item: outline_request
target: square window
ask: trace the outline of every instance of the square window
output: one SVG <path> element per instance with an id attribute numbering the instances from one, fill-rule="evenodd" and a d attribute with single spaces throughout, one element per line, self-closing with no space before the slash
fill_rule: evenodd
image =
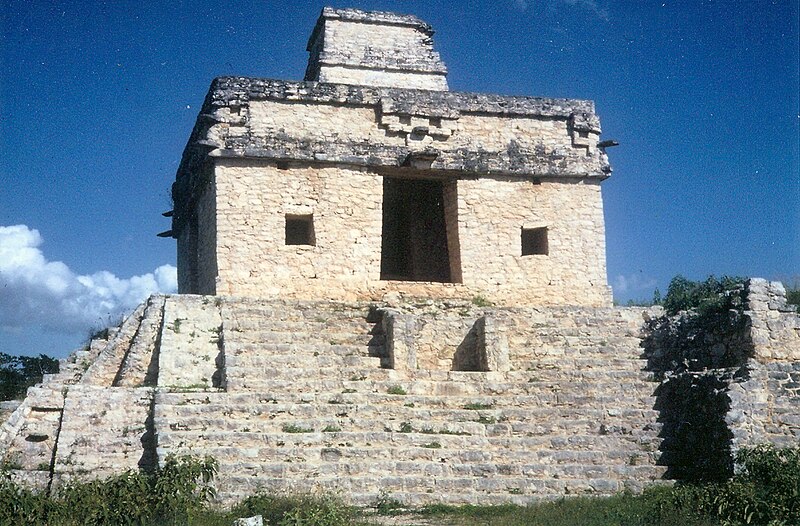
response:
<path id="1" fill-rule="evenodd" d="M 521 235 L 521 256 L 534 255 L 548 255 L 548 246 L 547 227 L 540 227 L 538 228 L 522 228 Z"/>
<path id="2" fill-rule="evenodd" d="M 315 246 L 315 241 L 313 223 L 313 215 L 285 215 L 285 245 L 306 245 Z"/>

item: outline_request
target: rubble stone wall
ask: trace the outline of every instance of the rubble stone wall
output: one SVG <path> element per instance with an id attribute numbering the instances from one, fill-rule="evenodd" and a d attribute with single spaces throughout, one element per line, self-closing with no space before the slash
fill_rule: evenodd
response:
<path id="1" fill-rule="evenodd" d="M 755 358 L 761 361 L 800 361 L 800 316 L 793 307 L 787 305 L 785 287 L 779 282 L 771 282 L 761 279 L 750 279 L 748 283 L 748 303 L 747 307 L 750 312 L 752 328 L 752 338 L 755 349 Z"/>
<path id="2" fill-rule="evenodd" d="M 675 316 L 653 319 L 646 328 L 647 335 L 643 345 L 649 368 L 664 378 L 657 393 L 663 426 L 662 459 L 670 468 L 668 475 L 679 479 L 720 480 L 733 473 L 732 455 L 738 448 L 771 442 L 777 446 L 797 446 L 800 442 L 800 418 L 797 413 L 800 391 L 800 343 L 798 315 L 786 302 L 785 291 L 780 283 L 754 278 L 744 282 L 745 302 L 740 307 L 703 316 L 682 312 Z"/>

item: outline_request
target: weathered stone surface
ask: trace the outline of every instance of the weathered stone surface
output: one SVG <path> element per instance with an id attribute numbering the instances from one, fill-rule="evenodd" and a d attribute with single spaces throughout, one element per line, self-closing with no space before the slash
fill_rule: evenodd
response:
<path id="1" fill-rule="evenodd" d="M 741 447 L 770 443 L 780 446 L 797 446 L 800 442 L 800 428 L 796 419 L 800 397 L 792 375 L 800 366 L 800 335 L 797 330 L 799 315 L 786 306 L 785 291 L 782 285 L 755 278 L 746 281 L 742 289 L 742 305 L 726 312 L 699 314 L 683 312 L 671 317 L 649 318 L 645 330 L 644 350 L 648 360 L 648 368 L 664 380 L 656 393 L 663 426 L 662 461 L 670 467 L 669 476 L 681 479 L 720 480 L 733 473 L 733 454 Z"/>
<path id="2" fill-rule="evenodd" d="M 747 282 L 748 298 L 746 310 L 752 325 L 752 338 L 754 346 L 754 357 L 761 362 L 777 361 L 800 361 L 800 316 L 793 307 L 786 304 L 786 290 L 780 282 L 769 282 L 763 279 L 754 278 Z"/>
<path id="3" fill-rule="evenodd" d="M 15 435 L 3 458 L 13 461 L 35 426 L 48 422 L 47 438 L 35 443 L 41 451 L 26 458 L 18 479 L 55 488 L 69 478 L 103 476 L 126 468 L 151 467 L 171 453 L 215 456 L 220 463 L 218 487 L 222 501 L 229 502 L 258 490 L 290 491 L 337 490 L 354 502 L 368 505 L 384 490 L 410 505 L 431 502 L 468 503 L 524 502 L 571 493 L 599 494 L 658 481 L 664 469 L 655 465 L 656 412 L 652 410 L 654 388 L 639 356 L 636 322 L 642 311 L 611 309 L 478 307 L 467 302 L 397 302 L 391 309 L 379 304 L 237 299 L 220 297 L 174 296 L 152 298 L 148 305 L 164 311 L 131 318 L 140 321 L 133 334 L 145 334 L 160 315 L 163 319 L 158 338 L 144 338 L 156 347 L 127 354 L 111 348 L 95 359 L 108 366 L 108 356 L 119 356 L 119 371 L 147 370 L 130 361 L 169 357 L 156 387 L 147 389 L 95 384 L 96 377 L 81 378 L 53 392 L 49 421 L 43 420 L 30 409 L 34 394 L 16 413 L 23 424 L 6 428 Z M 204 369 L 206 361 L 198 360 L 219 323 L 216 366 L 222 372 L 219 387 L 194 381 L 196 374 L 180 372 Z M 393 370 L 388 349 L 406 341 L 417 358 Z M 387 318 L 405 317 L 404 331 L 385 333 Z M 477 320 L 493 320 L 488 332 L 476 329 Z M 115 345 L 129 347 L 131 341 L 111 338 Z M 638 471 L 628 467 L 634 458 Z"/>

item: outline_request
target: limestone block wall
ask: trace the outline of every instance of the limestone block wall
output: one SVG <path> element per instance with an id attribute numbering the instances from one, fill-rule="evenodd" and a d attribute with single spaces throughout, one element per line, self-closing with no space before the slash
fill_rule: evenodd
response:
<path id="1" fill-rule="evenodd" d="M 282 170 L 272 163 L 254 164 L 227 160 L 219 163 L 216 170 L 217 190 L 217 251 L 219 275 L 217 287 L 217 294 L 261 296 L 267 297 L 284 295 L 314 298 L 318 293 L 326 297 L 363 293 L 368 281 L 378 281 L 380 277 L 382 178 L 369 170 L 353 168 L 297 166 Z M 312 216 L 314 245 L 285 245 L 286 215 Z"/>
<path id="2" fill-rule="evenodd" d="M 727 311 L 704 316 L 682 312 L 675 316 L 655 318 L 645 328 L 647 336 L 643 344 L 649 368 L 664 378 L 658 390 L 658 405 L 663 423 L 662 459 L 670 468 L 669 475 L 678 478 L 720 480 L 733 473 L 732 453 L 742 447 L 770 443 L 780 446 L 797 446 L 800 442 L 800 420 L 797 415 L 800 391 L 800 343 L 797 312 L 786 304 L 785 291 L 780 283 L 754 278 L 745 282 L 735 294 L 742 294 L 743 305 Z"/>
<path id="3" fill-rule="evenodd" d="M 393 108 L 381 106 L 379 111 L 372 105 L 343 104 L 337 101 L 314 102 L 287 100 L 251 100 L 248 106 L 248 123 L 252 137 L 280 137 L 314 142 L 320 145 L 320 150 L 330 148 L 329 143 L 357 143 L 369 148 L 412 146 L 416 148 L 433 147 L 442 151 L 441 158 L 451 157 L 454 163 L 465 152 L 489 152 L 506 156 L 534 154 L 545 158 L 553 156 L 562 158 L 576 155 L 576 150 L 588 159 L 595 159 L 599 154 L 596 145 L 600 133 L 596 129 L 586 132 L 594 140 L 587 140 L 585 146 L 574 143 L 577 131 L 569 119 L 521 115 L 489 115 L 478 113 L 455 113 L 449 119 L 438 114 L 448 112 L 415 109 L 411 115 L 393 113 Z M 233 133 L 228 125 L 226 134 Z"/>
<path id="4" fill-rule="evenodd" d="M 202 176 L 203 182 L 198 187 L 190 216 L 181 229 L 176 233 L 178 249 L 178 286 L 181 293 L 215 294 L 217 270 L 216 265 L 216 189 L 213 171 L 205 166 Z"/>
<path id="5" fill-rule="evenodd" d="M 499 302 L 508 303 L 518 301 L 525 303 L 607 306 L 611 304 L 611 293 L 606 281 L 604 222 L 599 184 L 583 181 L 555 182 L 497 178 L 461 179 L 458 184 L 458 215 L 461 270 L 464 283 Z M 521 232 L 523 228 L 547 228 L 548 255 L 521 255 Z"/>
<path id="6" fill-rule="evenodd" d="M 89 385 L 76 385 L 71 387 L 65 400 L 58 438 L 58 447 L 55 453 L 53 482 L 56 487 L 71 478 L 103 478 L 127 469 L 154 468 L 155 458 L 149 455 L 148 441 L 153 441 L 152 432 L 148 433 L 146 425 L 151 408 L 154 392 L 152 388 L 111 388 Z"/>
<path id="7" fill-rule="evenodd" d="M 442 90 L 448 89 L 445 77 L 441 75 L 426 73 L 411 73 L 382 70 L 378 71 L 369 69 L 357 70 L 341 66 L 332 66 L 324 68 L 319 78 L 323 82 L 336 82 L 348 84 L 380 86 L 401 86 L 413 89 Z"/>
<path id="8" fill-rule="evenodd" d="M 464 114 L 459 117 L 453 138 L 446 144 L 454 149 L 463 148 L 492 151 L 503 151 L 512 146 L 523 150 L 536 148 L 547 154 L 554 152 L 565 151 L 573 146 L 570 128 L 567 119 L 547 119 L 524 116 L 499 116 Z M 596 151 L 596 139 L 590 147 L 592 152 Z"/>
<path id="9" fill-rule="evenodd" d="M 283 133 L 289 136 L 319 141 L 339 140 L 356 141 L 401 145 L 406 142 L 399 136 L 390 137 L 378 126 L 374 108 L 367 106 L 343 106 L 339 104 L 309 104 L 301 102 L 264 100 L 251 102 L 249 108 L 249 120 L 251 132 L 259 136 L 269 136 L 278 133 Z"/>
<path id="10" fill-rule="evenodd" d="M 746 297 L 745 314 L 749 317 L 748 335 L 752 354 L 746 365 L 748 373 L 745 378 L 731 384 L 728 394 L 731 401 L 731 409 L 726 417 L 733 434 L 732 444 L 734 448 L 768 442 L 781 446 L 795 446 L 800 444 L 800 417 L 797 413 L 797 408 L 800 403 L 800 317 L 793 306 L 787 305 L 785 289 L 780 282 L 772 282 L 759 278 L 752 278 L 745 283 Z"/>
<path id="11" fill-rule="evenodd" d="M 400 86 L 410 88 L 434 90 L 447 90 L 446 68 L 433 48 L 431 37 L 433 32 L 429 26 L 414 16 L 377 12 L 365 12 L 353 9 L 338 9 L 324 8 L 307 47 L 311 54 L 305 79 L 337 83 L 378 86 Z"/>
<path id="12" fill-rule="evenodd" d="M 478 371 L 485 370 L 480 362 L 479 351 L 483 341 L 479 326 L 476 322 L 484 316 L 483 309 L 464 301 L 436 302 L 430 300 L 425 303 L 417 305 L 404 304 L 401 308 L 389 308 L 384 311 L 383 326 L 392 334 L 386 339 L 390 349 L 391 367 L 399 370 L 418 369 L 445 371 Z"/>
<path id="13" fill-rule="evenodd" d="M 168 388 L 192 388 L 219 387 L 222 382 L 220 370 L 222 365 L 220 336 L 222 321 L 218 304 L 212 297 L 184 295 L 179 301 L 167 300 L 164 305 L 163 322 L 160 339 L 158 386 Z"/>
<path id="14" fill-rule="evenodd" d="M 215 294 L 217 269 L 214 255 L 216 248 L 217 233 L 216 228 L 216 188 L 214 184 L 209 184 L 201 195 L 197 202 L 198 233 L 197 242 L 197 262 L 198 276 L 196 293 L 201 294 Z"/>

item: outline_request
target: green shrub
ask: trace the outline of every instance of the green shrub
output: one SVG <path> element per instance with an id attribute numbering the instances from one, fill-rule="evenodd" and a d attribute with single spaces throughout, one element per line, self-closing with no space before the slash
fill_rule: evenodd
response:
<path id="1" fill-rule="evenodd" d="M 56 525 L 171 525 L 186 524 L 191 514 L 201 509 L 213 494 L 210 484 L 216 472 L 217 464 L 212 458 L 176 457 L 166 457 L 164 466 L 151 473 L 129 471 L 103 480 L 85 481 L 69 481 L 50 497 L 45 492 L 35 493 L 14 483 L 7 473 L 0 474 L 0 524 Z"/>
<path id="2" fill-rule="evenodd" d="M 290 433 L 294 434 L 301 433 L 312 433 L 314 430 L 311 428 L 307 428 L 293 424 L 284 424 L 282 427 L 282 431 L 286 433 Z"/>
<path id="3" fill-rule="evenodd" d="M 484 297 L 480 295 L 476 295 L 471 300 L 472 304 L 478 307 L 491 307 L 495 304 Z"/>
<path id="4" fill-rule="evenodd" d="M 736 453 L 735 459 L 738 473 L 727 483 L 716 487 L 708 511 L 716 514 L 723 520 L 748 524 L 781 525 L 800 524 L 800 447 L 778 449 L 768 445 L 751 448 L 745 448 Z"/>
<path id="5" fill-rule="evenodd" d="M 377 514 L 380 515 L 396 515 L 400 513 L 404 507 L 402 503 L 397 499 L 393 497 L 387 492 L 385 490 L 381 490 L 373 505 Z"/>
<path id="6" fill-rule="evenodd" d="M 395 385 L 388 388 L 387 393 L 393 395 L 406 395 L 407 393 L 405 389 L 401 386 L 397 385 Z"/>
<path id="7" fill-rule="evenodd" d="M 50 501 L 44 493 L 37 493 L 14 483 L 7 471 L 0 471 L 0 524 L 5 525 L 17 524 L 34 525 L 44 524 L 44 520 L 48 513 Z"/>
<path id="8" fill-rule="evenodd" d="M 468 403 L 463 406 L 464 409 L 469 410 L 488 410 L 494 408 L 492 403 L 487 404 L 485 403 L 474 402 L 472 403 Z"/>
<path id="9" fill-rule="evenodd" d="M 744 278 L 724 276 L 718 280 L 712 275 L 704 281 L 692 281 L 678 274 L 670 282 L 667 293 L 664 297 L 662 303 L 667 315 L 674 315 L 683 310 L 695 309 L 701 316 L 715 312 L 721 312 L 730 308 L 741 307 L 744 299 Z"/>

